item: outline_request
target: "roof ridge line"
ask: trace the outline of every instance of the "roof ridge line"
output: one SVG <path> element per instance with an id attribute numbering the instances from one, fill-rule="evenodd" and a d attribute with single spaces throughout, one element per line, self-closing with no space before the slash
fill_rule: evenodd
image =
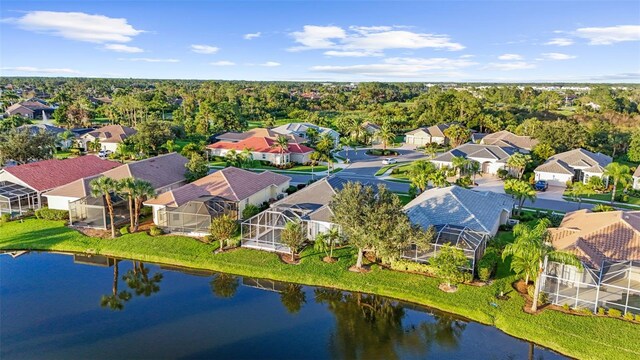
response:
<path id="1" fill-rule="evenodd" d="M 470 211 L 460 199 L 455 195 L 453 191 L 449 191 L 452 195 L 460 204 L 476 221 L 487 233 L 491 233 L 490 232 L 479 220 L 475 215 L 474 213 Z M 451 189 L 453 190 L 455 187 L 455 186 Z M 471 191 L 473 190 L 468 190 Z"/>
<path id="2" fill-rule="evenodd" d="M 238 200 L 239 201 L 244 199 L 240 199 L 233 188 L 230 181 L 228 179 L 225 173 L 221 170 L 222 171 L 219 171 L 227 184 L 227 185 L 233 194 Z"/>

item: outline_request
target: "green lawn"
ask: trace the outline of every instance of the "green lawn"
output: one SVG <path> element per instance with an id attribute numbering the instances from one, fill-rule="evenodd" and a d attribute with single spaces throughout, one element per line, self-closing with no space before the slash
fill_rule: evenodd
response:
<path id="1" fill-rule="evenodd" d="M 596 194 L 587 196 L 583 196 L 583 201 L 593 200 L 610 201 L 611 199 L 611 192 L 606 192 L 608 193 Z M 640 197 L 635 197 L 629 195 L 627 203 L 633 205 L 640 205 Z M 573 199 L 568 195 L 566 191 L 563 195 L 569 200 L 573 201 Z M 617 196 L 623 193 L 622 189 L 618 189 L 616 192 Z"/>
<path id="2" fill-rule="evenodd" d="M 547 310 L 537 315 L 530 315 L 522 311 L 524 301 L 521 296 L 512 292 L 510 285 L 514 279 L 507 271 L 500 270 L 501 277 L 488 286 L 480 287 L 462 285 L 456 293 L 448 294 L 437 289 L 439 280 L 419 275 L 386 270 L 374 265 L 370 273 L 360 274 L 346 271 L 354 262 L 354 252 L 348 248 L 338 250 L 339 261 L 331 265 L 320 261 L 321 255 L 308 248 L 302 254 L 301 264 L 297 266 L 288 265 L 280 261 L 275 254 L 245 249 L 241 249 L 213 255 L 214 246 L 204 244 L 190 238 L 178 236 L 150 237 L 144 233 L 130 234 L 114 239 L 90 238 L 64 226 L 62 222 L 28 219 L 23 222 L 11 222 L 0 227 L 0 249 L 11 250 L 44 250 L 74 252 L 87 252 L 149 262 L 226 272 L 246 276 L 256 277 L 377 294 L 433 307 L 463 316 L 475 321 L 493 325 L 513 336 L 530 340 L 575 358 L 594 359 L 640 359 L 639 326 L 629 322 L 603 317 L 568 315 L 555 311 Z M 505 301 L 496 299 L 495 295 L 504 290 L 511 298 Z"/>
<path id="3" fill-rule="evenodd" d="M 408 181 L 409 180 L 408 176 L 408 172 L 412 165 L 412 163 L 410 163 L 406 164 L 400 165 L 395 168 L 399 172 L 395 174 L 390 174 L 390 178 L 391 177 L 395 179 Z"/>
<path id="4" fill-rule="evenodd" d="M 391 165 L 386 165 L 379 169 L 375 174 L 375 176 L 380 176 L 384 174 L 385 172 L 394 167 L 398 166 L 398 164 L 389 164 Z"/>

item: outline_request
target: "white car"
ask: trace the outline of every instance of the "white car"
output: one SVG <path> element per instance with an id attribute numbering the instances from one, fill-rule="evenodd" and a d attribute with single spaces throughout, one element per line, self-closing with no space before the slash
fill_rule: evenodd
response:
<path id="1" fill-rule="evenodd" d="M 382 164 L 386 165 L 393 164 L 397 163 L 397 160 L 392 158 L 384 158 L 386 159 L 382 160 Z"/>
<path id="2" fill-rule="evenodd" d="M 98 152 L 98 156 L 101 158 L 105 158 L 112 153 L 110 150 L 101 150 Z"/>

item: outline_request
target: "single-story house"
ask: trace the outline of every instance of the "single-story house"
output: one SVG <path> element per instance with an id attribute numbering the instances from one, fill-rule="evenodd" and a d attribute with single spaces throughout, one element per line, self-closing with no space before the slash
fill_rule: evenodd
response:
<path id="1" fill-rule="evenodd" d="M 241 219 L 245 207 L 250 204 L 260 207 L 263 203 L 272 201 L 285 196 L 286 190 L 290 185 L 290 177 L 268 171 L 257 173 L 233 167 L 228 167 L 208 175 L 184 186 L 164 192 L 155 198 L 145 201 L 143 205 L 150 206 L 153 210 L 154 223 L 168 232 L 186 233 L 199 236 L 209 234 L 212 219 L 226 213 L 236 219 Z"/>
<path id="2" fill-rule="evenodd" d="M 96 156 L 88 155 L 63 160 L 53 159 L 9 167 L 0 170 L 0 213 L 6 213 L 19 215 L 47 205 L 46 197 L 42 196 L 45 192 L 68 184 L 82 178 L 92 176 L 117 167 L 120 163 L 101 159 Z"/>
<path id="3" fill-rule="evenodd" d="M 374 123 L 367 121 L 361 125 L 361 126 L 366 133 L 372 136 L 374 135 L 381 130 L 381 126 L 378 125 Z"/>
<path id="4" fill-rule="evenodd" d="M 419 146 L 434 143 L 441 145 L 447 145 L 449 142 L 449 140 L 444 133 L 445 130 L 449 128 L 452 124 L 439 124 L 428 127 L 421 127 L 406 133 L 405 136 L 405 143 L 412 145 L 418 145 Z"/>
<path id="5" fill-rule="evenodd" d="M 480 144 L 491 145 L 495 145 L 505 147 L 512 147 L 523 153 L 528 153 L 537 145 L 539 141 L 528 136 L 522 136 L 514 134 L 506 130 L 503 130 L 495 133 L 487 134 L 480 139 Z"/>
<path id="6" fill-rule="evenodd" d="M 66 129 L 62 128 L 49 124 L 26 124 L 18 127 L 18 130 L 28 130 L 32 134 L 36 134 L 43 131 L 52 135 L 57 136 L 67 131 Z"/>
<path id="7" fill-rule="evenodd" d="M 135 129 L 126 126 L 118 125 L 108 125 L 89 132 L 79 137 L 78 141 L 80 146 L 86 151 L 88 150 L 88 144 L 95 141 L 98 139 L 101 145 L 101 150 L 115 152 L 119 144 L 123 142 L 127 138 L 137 133 Z"/>
<path id="8" fill-rule="evenodd" d="M 498 170 L 506 168 L 506 163 L 510 156 L 518 150 L 512 147 L 467 143 L 459 146 L 445 153 L 439 155 L 430 161 L 438 167 L 453 167 L 452 159 L 455 157 L 463 157 L 469 160 L 478 162 L 481 166 L 480 168 L 482 173 L 491 174 L 497 174 Z"/>
<path id="9" fill-rule="evenodd" d="M 604 168 L 612 162 L 612 158 L 606 155 L 599 153 L 595 153 L 580 148 L 554 155 L 534 170 L 536 180 L 544 180 L 553 186 L 566 186 L 568 181 L 576 182 L 578 181 L 587 183 L 591 176 L 603 177 Z"/>
<path id="10" fill-rule="evenodd" d="M 640 190 L 640 166 L 638 166 L 635 171 L 633 175 L 633 183 L 632 188 L 636 190 Z"/>
<path id="11" fill-rule="evenodd" d="M 101 228 L 108 228 L 104 221 L 104 216 L 108 215 L 104 209 L 103 198 L 98 199 L 92 198 L 90 184 L 91 180 L 101 177 L 107 177 L 117 180 L 132 178 L 148 181 L 158 194 L 165 192 L 183 185 L 187 182 L 185 176 L 187 159 L 178 153 L 170 153 L 125 164 L 98 174 L 80 179 L 52 190 L 44 194 L 51 209 L 70 210 L 70 218 L 71 224 L 78 226 Z M 122 216 L 128 219 L 128 206 L 124 200 L 117 197 L 122 203 L 117 205 L 127 209 Z M 94 216 L 87 216 L 88 212 L 100 213 Z M 90 205 L 92 210 L 87 210 Z"/>
<path id="12" fill-rule="evenodd" d="M 335 130 L 329 128 L 318 126 L 314 124 L 308 123 L 289 123 L 270 129 L 274 132 L 284 135 L 293 135 L 308 139 L 307 132 L 310 129 L 315 129 L 320 137 L 325 135 L 325 134 L 331 137 L 334 141 L 334 146 L 337 147 L 339 143 L 340 134 Z"/>
<path id="13" fill-rule="evenodd" d="M 574 266 L 549 261 L 545 261 L 540 289 L 549 295 L 549 301 L 557 305 L 568 305 L 574 308 L 586 308 L 596 313 L 598 307 L 619 309 L 623 312 L 640 313 L 640 238 L 640 211 L 592 212 L 588 210 L 580 210 L 566 214 L 559 227 L 550 229 L 550 238 L 554 248 L 575 254 L 582 263 L 584 269 L 579 269 Z"/>
<path id="14" fill-rule="evenodd" d="M 7 116 L 18 115 L 30 119 L 46 119 L 50 118 L 55 110 L 55 108 L 49 105 L 41 99 L 33 98 L 28 100 L 13 104 L 6 109 L 5 113 Z"/>
<path id="15" fill-rule="evenodd" d="M 207 146 L 212 156 L 218 156 L 223 157 L 231 150 L 238 152 L 248 149 L 251 151 L 254 160 L 267 161 L 275 165 L 283 165 L 291 162 L 304 164 L 310 162 L 310 156 L 315 150 L 302 144 L 298 143 L 288 143 L 287 150 L 283 151 L 280 148 L 275 146 L 277 140 L 267 137 L 259 137 L 255 136 L 237 142 L 221 141 L 211 144 Z"/>
<path id="16" fill-rule="evenodd" d="M 430 227 L 434 227 L 436 234 L 430 249 L 420 249 L 413 245 L 403 251 L 402 257 L 406 259 L 421 262 L 426 262 L 438 253 L 441 246 L 445 244 L 450 244 L 462 250 L 470 261 L 469 269 L 473 272 L 477 261 L 483 256 L 488 239 L 496 235 L 500 225 L 506 224 L 510 218 L 514 204 L 513 199 L 509 196 L 488 191 L 479 192 L 456 186 L 429 189 L 404 206 L 404 210 L 412 223 L 425 230 Z"/>
<path id="17" fill-rule="evenodd" d="M 242 222 L 241 235 L 242 246 L 256 249 L 279 252 L 289 252 L 289 248 L 281 242 L 281 232 L 287 222 L 294 221 L 301 221 L 305 229 L 308 239 L 314 241 L 318 234 L 324 233 L 336 225 L 332 221 L 333 214 L 329 206 L 330 201 L 336 193 L 342 189 L 349 180 L 338 177 L 329 177 L 318 181 L 272 204 L 270 208 Z"/>
<path id="18" fill-rule="evenodd" d="M 294 143 L 301 144 L 307 142 L 306 138 L 303 137 L 296 134 L 282 134 L 270 129 L 262 128 L 255 128 L 242 133 L 236 132 L 229 132 L 225 133 L 215 136 L 215 140 L 219 141 L 230 142 L 234 143 L 246 140 L 252 138 L 256 137 L 267 138 L 273 140 L 277 139 L 280 136 L 285 136 L 290 143 Z"/>

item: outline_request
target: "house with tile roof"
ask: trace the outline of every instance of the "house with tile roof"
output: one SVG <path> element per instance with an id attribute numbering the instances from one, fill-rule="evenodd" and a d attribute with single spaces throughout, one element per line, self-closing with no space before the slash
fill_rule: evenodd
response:
<path id="1" fill-rule="evenodd" d="M 547 181 L 549 185 L 556 186 L 566 187 L 567 182 L 579 182 L 587 183 L 590 177 L 596 176 L 603 178 L 604 169 L 608 164 L 612 162 L 612 158 L 606 155 L 599 153 L 595 153 L 580 148 L 554 155 L 534 170 L 536 181 L 542 180 Z M 608 179 L 603 179 L 606 184 Z"/>
<path id="2" fill-rule="evenodd" d="M 640 190 L 640 166 L 638 166 L 632 176 L 633 178 L 633 183 L 632 188 L 636 190 Z"/>
<path id="3" fill-rule="evenodd" d="M 7 116 L 18 115 L 30 119 L 46 119 L 50 118 L 55 110 L 55 108 L 49 105 L 41 99 L 33 98 L 28 100 L 13 104 L 6 109 L 5 113 Z"/>
<path id="4" fill-rule="evenodd" d="M 283 135 L 294 135 L 308 140 L 309 138 L 306 132 L 310 129 L 314 129 L 319 136 L 329 135 L 334 141 L 334 147 L 338 147 L 339 143 L 340 134 L 335 130 L 328 128 L 309 123 L 289 123 L 273 128 L 272 131 Z"/>
<path id="5" fill-rule="evenodd" d="M 37 209 L 47 205 L 47 198 L 42 196 L 46 192 L 68 184 L 85 177 L 89 177 L 119 166 L 117 162 L 101 159 L 96 156 L 88 155 L 63 160 L 53 159 L 4 168 L 0 170 L 0 213 L 20 214 L 25 213 L 30 209 Z"/>
<path id="6" fill-rule="evenodd" d="M 312 241 L 321 233 L 325 233 L 337 225 L 332 222 L 333 213 L 329 207 L 330 202 L 334 195 L 344 187 L 350 180 L 338 177 L 329 177 L 315 182 L 301 190 L 294 193 L 270 205 L 268 209 L 244 221 L 241 227 L 241 246 L 257 249 L 285 253 L 289 252 L 289 248 L 281 242 L 280 232 L 288 221 L 300 221 L 303 225 L 308 239 Z M 365 183 L 365 185 L 374 185 Z"/>
<path id="7" fill-rule="evenodd" d="M 167 191 L 152 199 L 145 201 L 143 205 L 150 206 L 153 210 L 154 223 L 169 232 L 185 233 L 195 235 L 208 235 L 212 218 L 225 214 L 229 215 L 236 219 L 241 219 L 244 210 L 249 204 L 260 207 L 263 203 L 273 202 L 285 196 L 286 190 L 290 185 L 290 177 L 268 171 L 258 173 L 232 167 L 228 167 L 213 173 L 186 185 Z"/>
<path id="8" fill-rule="evenodd" d="M 411 145 L 423 146 L 427 144 L 434 143 L 441 145 L 448 145 L 449 141 L 448 137 L 444 133 L 445 130 L 449 128 L 452 124 L 439 124 L 428 127 L 421 127 L 417 129 L 410 131 L 405 134 L 405 143 Z"/>
<path id="9" fill-rule="evenodd" d="M 640 298 L 640 211 L 591 212 L 587 209 L 567 213 L 558 227 L 549 229 L 550 241 L 555 249 L 574 254 L 582 263 L 582 269 L 551 261 L 545 261 L 541 285 L 544 292 L 548 293 L 551 302 L 558 305 L 567 304 L 572 307 L 588 308 L 596 313 L 598 307 L 613 308 L 626 312 L 640 313 L 640 304 L 636 299 Z"/>
<path id="10" fill-rule="evenodd" d="M 87 151 L 88 149 L 88 144 L 93 142 L 99 140 L 102 150 L 106 151 L 115 152 L 119 144 L 123 142 L 127 138 L 136 134 L 138 132 L 134 129 L 126 126 L 118 125 L 108 125 L 103 127 L 93 130 L 79 137 L 78 140 L 80 147 Z"/>
<path id="11" fill-rule="evenodd" d="M 257 137 L 261 137 L 268 138 L 272 140 L 276 140 L 280 136 L 285 136 L 290 143 L 294 143 L 301 144 L 307 142 L 306 138 L 303 137 L 296 134 L 283 134 L 275 131 L 275 129 L 258 128 L 254 128 L 245 132 L 229 132 L 225 133 L 215 136 L 216 141 L 235 142 L 239 142 L 250 138 Z"/>
<path id="12" fill-rule="evenodd" d="M 63 210 L 71 210 L 75 213 L 83 213 L 84 211 L 78 208 L 82 204 L 91 203 L 95 205 L 95 199 L 89 199 L 91 195 L 90 182 L 96 178 L 107 177 L 116 180 L 121 180 L 127 178 L 134 178 L 149 182 L 158 194 L 168 191 L 186 184 L 185 174 L 186 170 L 185 166 L 189 160 L 183 156 L 174 152 L 121 165 L 98 174 L 82 178 L 49 191 L 44 194 L 48 201 L 49 208 Z M 71 222 L 81 227 L 81 219 L 72 215 Z"/>
<path id="13" fill-rule="evenodd" d="M 404 209 L 412 223 L 426 229 L 430 226 L 449 225 L 466 228 L 492 236 L 496 235 L 500 225 L 506 224 L 510 217 L 514 206 L 514 200 L 509 196 L 488 191 L 473 191 L 455 185 L 443 188 L 433 188 L 425 191 L 406 205 Z"/>
<path id="14" fill-rule="evenodd" d="M 506 130 L 502 130 L 495 133 L 487 134 L 483 136 L 480 140 L 480 144 L 490 145 L 494 145 L 506 147 L 512 147 L 523 153 L 528 153 L 537 145 L 539 141 L 528 136 L 522 136 L 514 134 Z"/>
<path id="15" fill-rule="evenodd" d="M 276 140 L 270 137 L 262 136 L 253 136 L 236 142 L 228 141 L 221 141 L 208 145 L 207 148 L 212 156 L 224 157 L 228 152 L 232 151 L 240 152 L 246 149 L 250 150 L 254 160 L 262 161 L 266 161 L 274 165 L 284 165 L 291 162 L 303 164 L 310 162 L 310 156 L 314 151 L 313 149 L 300 143 L 293 142 L 289 142 L 286 150 L 283 150 L 276 146 Z"/>
<path id="16" fill-rule="evenodd" d="M 439 155 L 430 161 L 439 168 L 444 167 L 453 167 L 453 157 L 463 157 L 472 161 L 478 162 L 482 173 L 491 174 L 497 174 L 498 170 L 506 168 L 507 161 L 513 154 L 517 152 L 516 148 L 504 146 L 467 143 L 459 146 L 449 151 Z"/>

